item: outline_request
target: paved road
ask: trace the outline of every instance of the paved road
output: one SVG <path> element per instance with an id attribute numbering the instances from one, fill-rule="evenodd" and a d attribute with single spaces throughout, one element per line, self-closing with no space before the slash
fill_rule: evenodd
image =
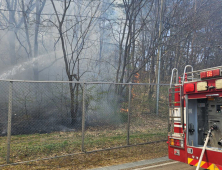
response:
<path id="1" fill-rule="evenodd" d="M 159 158 L 150 160 L 146 160 L 135 162 L 120 165 L 116 165 L 107 167 L 103 167 L 91 169 L 92 170 L 194 170 L 197 168 L 192 166 L 191 166 L 187 164 L 175 161 L 169 160 L 168 157 L 162 157 L 164 158 Z M 201 167 L 200 170 L 203 170 Z"/>
<path id="2" fill-rule="evenodd" d="M 160 163 L 153 165 L 148 165 L 141 167 L 135 167 L 128 170 L 154 170 L 152 169 L 159 170 L 194 170 L 197 168 L 192 166 L 191 166 L 184 163 L 182 163 L 174 161 L 167 161 L 169 162 Z M 201 167 L 200 170 L 203 170 Z"/>

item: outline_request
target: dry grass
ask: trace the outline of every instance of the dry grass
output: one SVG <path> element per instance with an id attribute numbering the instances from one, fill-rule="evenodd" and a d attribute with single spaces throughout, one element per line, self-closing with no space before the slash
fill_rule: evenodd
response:
<path id="1" fill-rule="evenodd" d="M 12 136 L 11 143 L 11 153 L 10 162 L 19 162 L 39 159 L 52 157 L 76 153 L 80 154 L 72 156 L 67 156 L 49 160 L 32 162 L 24 164 L 3 167 L 3 169 L 70 169 L 88 169 L 96 167 L 118 164 L 135 161 L 160 157 L 167 155 L 167 144 L 164 142 L 153 144 L 149 144 L 118 149 L 81 154 L 82 135 L 80 131 L 76 131 L 72 132 L 55 132 L 48 134 L 41 134 L 19 135 Z M 121 146 L 125 146 L 127 142 L 126 124 L 122 124 L 121 126 L 104 126 L 86 128 L 84 146 L 86 151 L 90 151 Z M 158 141 L 167 139 L 166 124 L 167 126 L 166 120 L 153 117 L 151 118 L 140 117 L 138 122 L 135 118 L 132 122 L 130 134 L 130 144 L 134 144 Z M 0 137 L 0 164 L 5 164 L 6 150 L 6 137 Z"/>
<path id="2" fill-rule="evenodd" d="M 73 169 L 77 170 L 78 169 L 84 170 L 85 169 L 89 169 L 97 167 L 107 166 L 125 163 L 137 161 L 141 160 L 150 159 L 166 156 L 167 154 L 167 145 L 164 141 L 159 143 L 151 144 L 136 146 L 125 148 L 111 150 L 107 151 L 103 151 L 91 153 L 80 154 L 78 155 L 59 158 L 49 160 L 45 161 L 39 161 L 26 164 L 25 164 L 10 166 L 3 167 L 4 170 L 13 170 L 36 169 L 59 169 L 64 170 Z"/>
<path id="3" fill-rule="evenodd" d="M 81 152 L 82 138 L 81 131 L 74 131 L 70 132 L 55 132 L 47 134 L 16 135 L 12 136 L 11 141 L 11 151 L 10 162 L 17 162 L 40 159 L 42 158 L 51 157 Z M 92 127 L 86 128 L 84 146 L 86 151 L 90 151 L 95 150 L 116 147 L 121 146 L 125 146 L 127 143 L 127 139 L 126 124 L 123 124 L 119 126 L 112 126 L 108 125 Z M 167 138 L 166 125 L 166 120 L 153 117 L 151 118 L 139 117 L 137 121 L 135 118 L 132 122 L 130 133 L 130 144 L 134 144 L 150 142 L 156 141 L 163 140 Z M 6 152 L 6 137 L 0 137 L 0 164 L 5 164 Z"/>

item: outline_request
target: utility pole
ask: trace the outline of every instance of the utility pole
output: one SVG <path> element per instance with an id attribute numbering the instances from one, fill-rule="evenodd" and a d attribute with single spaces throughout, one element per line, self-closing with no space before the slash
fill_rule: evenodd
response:
<path id="1" fill-rule="evenodd" d="M 160 16 L 159 31 L 159 37 L 158 54 L 157 61 L 158 69 L 157 84 L 156 102 L 156 115 L 160 114 L 159 113 L 159 90 L 160 78 L 160 74 L 161 58 L 161 54 L 162 56 L 161 49 L 161 44 L 162 40 L 161 37 L 162 39 L 161 33 L 162 35 L 162 17 L 163 19 L 162 15 L 163 7 L 164 0 L 161 0 Z"/>

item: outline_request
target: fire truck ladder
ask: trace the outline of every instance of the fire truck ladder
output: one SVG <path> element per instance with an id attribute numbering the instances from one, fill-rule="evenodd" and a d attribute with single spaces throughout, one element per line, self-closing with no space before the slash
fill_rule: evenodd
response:
<path id="1" fill-rule="evenodd" d="M 182 93 L 183 93 L 182 89 L 182 85 L 178 83 L 178 71 L 175 67 L 172 71 L 171 78 L 169 93 L 169 112 L 168 127 L 168 131 L 172 137 L 172 134 L 174 134 L 174 126 L 175 120 L 178 124 L 179 122 L 182 126 L 184 132 L 184 117 L 183 104 Z M 175 108 L 175 104 L 179 104 L 177 105 L 180 106 L 180 111 L 179 115 L 176 115 L 178 108 Z M 175 101 L 175 94 L 178 93 L 179 93 L 179 101 Z M 174 74 L 176 71 L 176 82 L 177 83 L 173 84 Z"/>

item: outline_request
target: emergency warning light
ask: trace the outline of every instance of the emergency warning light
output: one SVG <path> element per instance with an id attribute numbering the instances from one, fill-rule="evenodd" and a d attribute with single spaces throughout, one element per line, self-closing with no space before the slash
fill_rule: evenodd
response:
<path id="1" fill-rule="evenodd" d="M 184 143 L 183 140 L 178 139 L 170 138 L 170 145 L 172 146 L 179 147 L 183 148 L 184 147 Z"/>
<path id="2" fill-rule="evenodd" d="M 203 72 L 200 73 L 200 78 L 202 79 L 216 77 L 221 76 L 221 70 L 219 69 L 215 69 L 217 70 L 211 70 Z"/>
<path id="3" fill-rule="evenodd" d="M 190 84 L 185 84 L 185 87 L 184 88 L 186 92 L 194 92 L 195 88 L 195 85 L 192 83 L 188 83 Z"/>
<path id="4" fill-rule="evenodd" d="M 211 70 L 209 71 L 207 71 L 207 77 L 213 77 L 213 71 Z"/>

